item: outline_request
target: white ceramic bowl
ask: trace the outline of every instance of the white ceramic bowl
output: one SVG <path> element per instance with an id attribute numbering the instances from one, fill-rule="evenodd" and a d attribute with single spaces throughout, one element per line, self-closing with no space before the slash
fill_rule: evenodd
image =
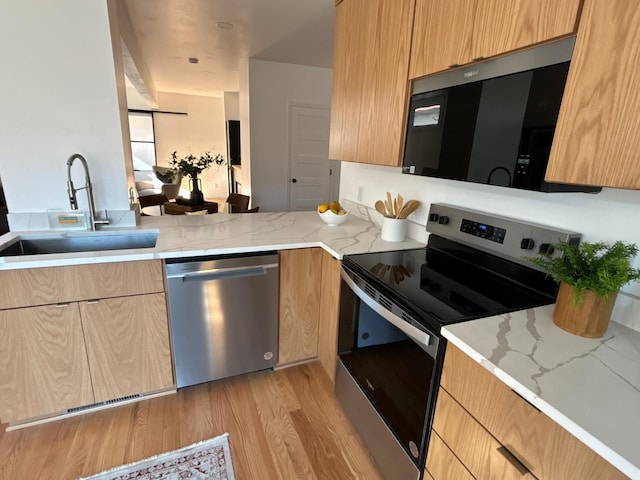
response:
<path id="1" fill-rule="evenodd" d="M 330 210 L 328 210 L 323 213 L 318 212 L 318 214 L 322 220 L 330 226 L 334 226 L 339 225 L 344 222 L 349 214 L 348 212 L 342 215 L 338 215 L 334 213 Z"/>

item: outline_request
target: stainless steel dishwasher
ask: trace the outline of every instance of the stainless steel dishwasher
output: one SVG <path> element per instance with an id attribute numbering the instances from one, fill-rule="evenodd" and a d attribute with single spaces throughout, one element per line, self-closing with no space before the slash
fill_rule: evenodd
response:
<path id="1" fill-rule="evenodd" d="M 277 362 L 279 273 L 278 256 L 276 252 L 188 259 L 170 259 L 166 261 L 169 307 L 177 386 L 179 388 L 249 372 L 272 368 Z"/>

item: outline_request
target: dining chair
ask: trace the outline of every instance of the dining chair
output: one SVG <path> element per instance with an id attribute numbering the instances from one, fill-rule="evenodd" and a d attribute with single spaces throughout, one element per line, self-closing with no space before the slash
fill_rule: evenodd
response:
<path id="1" fill-rule="evenodd" d="M 258 206 L 257 206 L 250 209 L 246 210 L 247 211 L 243 213 L 254 213 L 258 212 L 260 207 Z"/>
<path id="2" fill-rule="evenodd" d="M 162 215 L 163 213 L 162 206 L 170 200 L 163 194 L 151 194 L 147 195 L 143 195 L 138 198 L 139 205 L 141 209 L 148 207 L 159 206 L 159 214 Z M 148 216 L 149 214 L 145 212 L 141 212 L 141 216 Z"/>
<path id="3" fill-rule="evenodd" d="M 237 193 L 230 193 L 226 200 L 226 202 L 230 205 L 231 209 L 230 208 L 231 213 L 239 213 L 246 212 L 248 209 L 250 198 L 250 196 L 245 195 Z"/>

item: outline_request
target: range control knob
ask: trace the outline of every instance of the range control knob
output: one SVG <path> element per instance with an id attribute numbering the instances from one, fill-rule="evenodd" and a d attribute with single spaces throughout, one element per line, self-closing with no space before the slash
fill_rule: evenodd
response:
<path id="1" fill-rule="evenodd" d="M 552 244 L 546 243 L 542 243 L 539 248 L 539 253 L 545 254 L 549 254 L 549 255 L 553 254 L 555 250 Z"/>
<path id="2" fill-rule="evenodd" d="M 436 213 L 430 213 L 428 217 L 428 221 L 438 221 L 439 219 L 439 215 Z"/>
<path id="3" fill-rule="evenodd" d="M 439 217 L 438 222 L 439 224 L 446 225 L 449 223 L 449 217 L 444 215 Z"/>
<path id="4" fill-rule="evenodd" d="M 535 245 L 535 241 L 531 238 L 523 238 L 521 241 L 520 248 L 525 250 L 529 250 L 533 249 Z"/>

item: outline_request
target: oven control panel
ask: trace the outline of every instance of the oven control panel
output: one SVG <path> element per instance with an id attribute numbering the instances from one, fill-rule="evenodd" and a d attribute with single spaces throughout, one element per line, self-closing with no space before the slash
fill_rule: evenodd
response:
<path id="1" fill-rule="evenodd" d="M 463 218 L 461 222 L 460 231 L 466 233 L 495 242 L 502 244 L 504 241 L 506 229 L 497 227 L 483 223 Z"/>
<path id="2" fill-rule="evenodd" d="M 426 229 L 430 232 L 452 240 L 472 246 L 513 261 L 532 267 L 531 263 L 526 259 L 541 254 L 560 254 L 554 250 L 554 245 L 560 242 L 579 243 L 581 235 L 577 233 L 560 228 L 531 223 L 507 217 L 445 204 L 431 204 Z"/>

